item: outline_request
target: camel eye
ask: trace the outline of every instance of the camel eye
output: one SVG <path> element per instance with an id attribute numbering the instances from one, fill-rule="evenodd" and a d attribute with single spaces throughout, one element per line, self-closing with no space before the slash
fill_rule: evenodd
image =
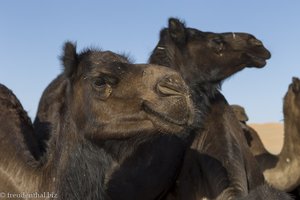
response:
<path id="1" fill-rule="evenodd" d="M 220 44 L 224 42 L 219 38 L 215 38 L 214 40 L 213 38 L 213 42 L 217 43 L 215 44 Z"/>
<path id="2" fill-rule="evenodd" d="M 215 45 L 213 45 L 218 52 L 222 51 L 224 48 L 224 43 L 222 39 L 220 38 L 216 38 L 212 40 L 214 44 Z"/>
<path id="3" fill-rule="evenodd" d="M 113 80 L 109 78 L 105 77 L 107 76 L 101 76 L 103 77 L 98 77 L 93 80 L 92 83 L 93 86 L 96 92 L 95 94 L 97 98 L 102 99 L 100 100 L 105 100 L 109 98 L 112 93 L 113 89 L 112 87 L 113 85 Z"/>
<path id="4" fill-rule="evenodd" d="M 99 87 L 104 87 L 106 84 L 106 80 L 102 77 L 100 77 L 98 78 L 93 81 L 94 86 Z"/>
<path id="5" fill-rule="evenodd" d="M 98 77 L 93 80 L 94 87 L 95 86 L 99 88 L 101 88 L 107 85 L 109 85 L 114 86 L 118 84 L 119 80 L 116 78 L 110 75 L 103 75 L 100 77 Z"/>

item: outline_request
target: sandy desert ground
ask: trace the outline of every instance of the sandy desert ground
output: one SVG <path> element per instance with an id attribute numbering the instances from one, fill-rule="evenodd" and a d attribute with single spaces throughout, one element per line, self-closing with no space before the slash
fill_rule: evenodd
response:
<path id="1" fill-rule="evenodd" d="M 281 123 L 266 123 L 262 124 L 248 124 L 257 131 L 264 144 L 266 148 L 266 149 L 270 151 L 270 153 L 278 154 L 280 151 L 282 147 L 283 143 L 283 124 Z"/>

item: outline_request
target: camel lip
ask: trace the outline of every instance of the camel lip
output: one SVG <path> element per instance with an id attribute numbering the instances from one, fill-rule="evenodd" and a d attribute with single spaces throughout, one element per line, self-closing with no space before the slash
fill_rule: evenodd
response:
<path id="1" fill-rule="evenodd" d="M 148 114 L 153 116 L 165 122 L 166 122 L 180 126 L 182 126 L 187 125 L 187 121 L 181 120 L 182 121 L 174 119 L 159 112 L 152 108 L 151 107 L 147 102 L 143 102 L 142 107 L 144 111 Z"/>
<path id="2" fill-rule="evenodd" d="M 246 54 L 252 58 L 254 59 L 258 59 L 267 60 L 271 58 L 271 54 L 269 50 L 267 49 L 262 45 L 261 46 L 252 48 L 250 49 L 249 50 Z"/>
<path id="3" fill-rule="evenodd" d="M 250 64 L 255 67 L 260 68 L 264 67 L 267 63 L 266 59 L 267 61 L 270 57 L 270 54 L 264 54 L 266 55 L 259 54 L 261 55 L 256 55 L 252 53 L 248 53 L 247 56 L 249 56 L 251 58 L 252 62 Z"/>

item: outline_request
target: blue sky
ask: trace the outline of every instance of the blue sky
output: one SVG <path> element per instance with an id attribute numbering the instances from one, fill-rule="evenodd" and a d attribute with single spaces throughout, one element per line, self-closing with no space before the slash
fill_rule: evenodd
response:
<path id="1" fill-rule="evenodd" d="M 48 1 L 34 0 L 19 1 L 15 0 L 0 1 L 0 82 L 12 89 L 32 118 L 35 116 L 38 103 L 42 92 L 45 88 L 61 71 L 61 66 L 58 58 L 61 53 L 61 47 L 66 40 L 77 41 L 78 50 L 91 46 L 118 52 L 127 52 L 138 63 L 145 63 L 157 42 L 160 29 L 167 25 L 167 19 L 171 16 L 178 17 L 186 21 L 187 25 L 204 31 L 223 32 L 233 31 L 251 33 L 261 40 L 272 53 L 272 57 L 264 69 L 247 69 L 235 75 L 225 82 L 223 86 L 223 92 L 229 103 L 243 105 L 246 109 L 251 122 L 279 122 L 283 119 L 282 110 L 282 100 L 293 75 L 300 77 L 300 1 L 294 0 L 287 1 L 255 0 L 188 0 L 184 1 L 164 0 L 149 1 L 141 0 L 120 1 L 113 0 L 105 1 L 87 0 L 83 1 L 67 0 L 63 1 L 55 0 Z"/>

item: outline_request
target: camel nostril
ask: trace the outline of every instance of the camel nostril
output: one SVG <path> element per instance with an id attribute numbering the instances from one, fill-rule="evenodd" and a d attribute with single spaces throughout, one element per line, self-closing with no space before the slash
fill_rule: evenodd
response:
<path id="1" fill-rule="evenodd" d="M 172 95 L 183 95 L 185 94 L 187 89 L 186 89 L 182 80 L 177 76 L 171 75 L 173 76 L 168 76 L 160 80 L 157 85 L 157 91 L 162 94 L 165 95 L 169 96 Z"/>

